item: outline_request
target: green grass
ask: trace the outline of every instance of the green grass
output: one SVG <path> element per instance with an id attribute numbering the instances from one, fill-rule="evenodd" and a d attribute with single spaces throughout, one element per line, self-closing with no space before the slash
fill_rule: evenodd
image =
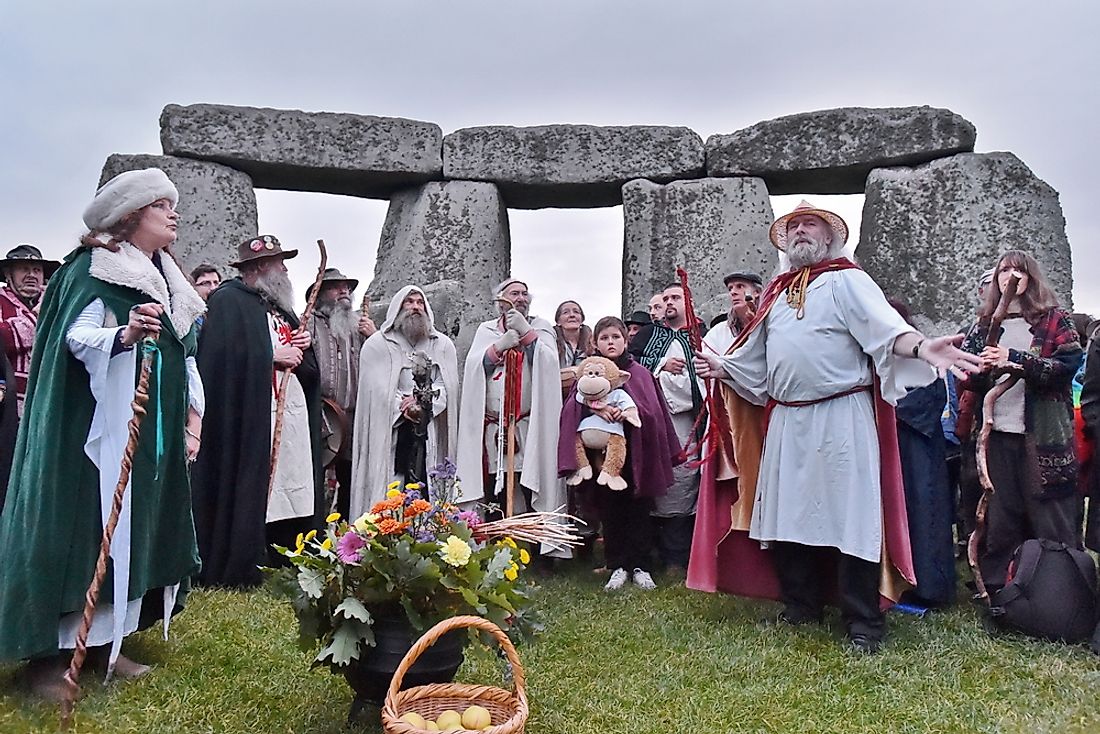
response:
<path id="1" fill-rule="evenodd" d="M 776 612 L 776 605 L 695 592 L 658 577 L 659 590 L 647 594 L 630 588 L 611 596 L 601 590 L 604 578 L 579 568 L 543 582 L 538 602 L 546 612 L 547 630 L 532 644 L 520 648 L 532 707 L 528 734 L 578 734 L 696 732 L 1100 732 L 1100 659 L 1081 647 L 1069 647 L 1007 636 L 992 638 L 983 631 L 975 609 L 966 604 L 922 618 L 890 614 L 890 638 L 881 655 L 858 657 L 842 649 L 840 625 L 834 616 L 828 627 L 792 628 L 760 624 L 759 620 Z M 167 644 L 152 629 L 126 641 L 128 655 L 156 666 L 142 681 L 103 686 L 85 675 L 86 696 L 78 705 L 75 732 L 343 732 L 351 694 L 342 678 L 308 668 L 308 658 L 294 645 L 295 623 L 288 605 L 262 593 L 196 592 L 190 597 L 187 611 L 176 620 Z M 17 688 L 17 667 L 0 665 L 0 733 L 56 731 L 57 709 L 30 699 Z M 457 681 L 500 684 L 500 664 L 490 652 L 471 648 Z M 370 709 L 353 731 L 379 732 L 376 709 Z"/>

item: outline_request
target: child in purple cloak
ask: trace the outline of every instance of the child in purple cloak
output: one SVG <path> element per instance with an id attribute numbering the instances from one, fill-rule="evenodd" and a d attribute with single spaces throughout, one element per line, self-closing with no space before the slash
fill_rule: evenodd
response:
<path id="1" fill-rule="evenodd" d="M 660 388 L 650 372 L 635 361 L 627 351 L 626 325 L 617 317 L 604 317 L 598 321 L 594 330 L 596 349 L 599 355 L 614 361 L 620 369 L 630 373 L 630 378 L 623 388 L 636 403 L 642 425 L 640 429 L 624 424 L 627 442 L 627 462 L 622 474 L 629 484 L 625 490 L 613 490 L 589 480 L 587 490 L 592 493 L 603 529 L 606 566 L 614 571 L 605 587 L 609 591 L 621 589 L 628 579 L 641 589 L 654 589 L 655 585 L 649 572 L 653 537 L 650 515 L 652 498 L 662 496 L 673 481 L 672 468 L 682 462 L 681 450 Z M 575 438 L 579 422 L 591 412 L 571 395 L 564 403 L 561 416 L 558 451 L 559 476 L 566 477 L 576 471 Z M 606 415 L 609 420 L 616 420 L 616 415 Z M 610 406 L 605 411 L 617 410 Z"/>

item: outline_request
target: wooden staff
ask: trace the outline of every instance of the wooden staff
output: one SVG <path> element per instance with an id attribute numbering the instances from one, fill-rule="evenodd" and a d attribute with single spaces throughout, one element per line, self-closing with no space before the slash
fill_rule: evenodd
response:
<path id="1" fill-rule="evenodd" d="M 122 508 L 125 492 L 132 470 L 133 456 L 138 442 L 140 427 L 146 413 L 146 405 L 149 399 L 148 388 L 154 357 L 157 351 L 155 340 L 147 336 L 141 342 L 142 356 L 139 378 L 131 405 L 133 414 L 127 425 L 129 437 L 122 456 L 118 480 L 113 496 L 111 509 L 102 534 L 100 548 L 93 578 L 86 592 L 81 622 L 76 635 L 75 647 L 69 667 L 63 678 L 65 686 L 61 703 L 61 728 L 66 730 L 70 728 L 76 700 L 80 693 L 79 676 L 87 654 L 87 641 L 101 587 L 106 574 L 112 540 Z"/>
<path id="2" fill-rule="evenodd" d="M 289 381 L 292 369 L 288 368 L 281 371 L 278 389 L 275 420 L 273 433 L 267 497 L 269 503 L 274 486 L 284 420 L 286 397 Z M 321 286 L 327 263 L 327 250 L 323 240 L 319 239 L 317 243 L 320 254 L 320 262 L 316 279 L 306 306 L 295 334 L 299 334 L 305 329 L 314 309 Z"/>
<path id="3" fill-rule="evenodd" d="M 977 505 L 975 516 L 975 527 L 968 540 L 967 549 L 967 559 L 972 571 L 979 598 L 989 603 L 989 595 L 980 568 L 978 557 L 981 543 L 984 539 L 986 516 L 990 499 L 995 490 L 988 470 L 988 442 L 993 426 L 993 413 L 996 400 L 1018 382 L 1020 375 L 1016 372 L 993 386 L 987 393 L 983 401 L 983 421 L 976 443 L 976 464 L 982 492 Z M 1019 277 L 1012 275 L 990 320 L 985 346 L 997 346 L 1000 338 L 1001 325 L 1017 293 Z M 998 374 L 991 371 L 990 379 L 995 379 Z"/>
<path id="4" fill-rule="evenodd" d="M 514 516 L 515 480 L 515 419 L 519 416 L 520 394 L 522 387 L 522 354 L 515 349 L 505 351 L 505 374 L 504 397 L 500 420 L 504 422 L 507 436 L 505 517 Z M 515 308 L 514 302 L 499 294 L 494 300 L 505 304 L 511 309 Z"/>

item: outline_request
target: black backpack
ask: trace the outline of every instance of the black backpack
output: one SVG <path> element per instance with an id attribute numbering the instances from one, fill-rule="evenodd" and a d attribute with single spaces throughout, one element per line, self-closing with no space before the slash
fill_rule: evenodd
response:
<path id="1" fill-rule="evenodd" d="M 1097 630 L 1100 607 L 1098 596 L 1096 564 L 1088 553 L 1051 540 L 1029 539 L 1018 548 L 1009 567 L 1006 585 L 990 598 L 990 613 L 996 626 L 1044 639 L 1074 643 L 1088 641 Z"/>

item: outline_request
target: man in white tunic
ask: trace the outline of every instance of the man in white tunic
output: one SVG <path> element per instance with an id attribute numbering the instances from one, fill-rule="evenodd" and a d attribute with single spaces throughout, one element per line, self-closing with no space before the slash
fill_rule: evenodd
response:
<path id="1" fill-rule="evenodd" d="M 451 339 L 434 328 L 434 315 L 422 288 L 408 284 L 391 298 L 384 324 L 363 345 L 359 359 L 358 406 L 355 421 L 350 517 L 355 518 L 385 497 L 386 487 L 391 481 L 429 483 L 427 470 L 455 453 L 458 436 L 458 379 L 456 350 Z M 423 432 L 422 407 L 414 393 L 414 368 L 427 369 L 430 364 L 431 415 Z"/>
<path id="2" fill-rule="evenodd" d="M 505 507 L 504 491 L 508 466 L 507 434 L 501 427 L 506 385 L 506 352 L 513 349 L 522 355 L 518 418 L 515 431 L 516 441 L 513 466 L 516 474 L 515 510 L 556 511 L 566 501 L 557 474 L 557 449 L 559 424 L 562 402 L 556 342 L 552 324 L 544 319 L 529 315 L 530 296 L 526 283 L 510 277 L 493 291 L 501 317 L 480 324 L 465 362 L 459 430 L 458 471 L 462 481 L 462 500 L 493 502 Z"/>
<path id="3" fill-rule="evenodd" d="M 978 362 L 955 347 L 960 337 L 925 338 L 899 317 L 870 277 L 840 254 L 848 233 L 841 217 L 803 202 L 794 212 L 778 219 L 771 228 L 772 242 L 788 256 L 792 269 L 770 285 L 760 312 L 729 356 L 697 353 L 696 367 L 704 377 L 728 378 L 741 398 L 770 408 L 749 536 L 770 549 L 785 606 L 780 619 L 793 625 L 821 621 L 826 596 L 820 567 L 822 563 L 836 563 L 839 603 L 851 645 L 859 652 L 877 652 L 886 631 L 879 599 L 879 580 L 884 540 L 884 524 L 893 525 L 896 506 L 884 503 L 884 482 L 880 482 L 880 455 L 896 457 L 896 446 L 881 445 L 874 396 L 876 381 L 883 400 L 892 406 L 909 388 L 931 383 L 936 373 L 929 366 L 974 371 Z M 902 532 L 902 551 L 889 559 L 913 583 L 907 541 Z"/>

